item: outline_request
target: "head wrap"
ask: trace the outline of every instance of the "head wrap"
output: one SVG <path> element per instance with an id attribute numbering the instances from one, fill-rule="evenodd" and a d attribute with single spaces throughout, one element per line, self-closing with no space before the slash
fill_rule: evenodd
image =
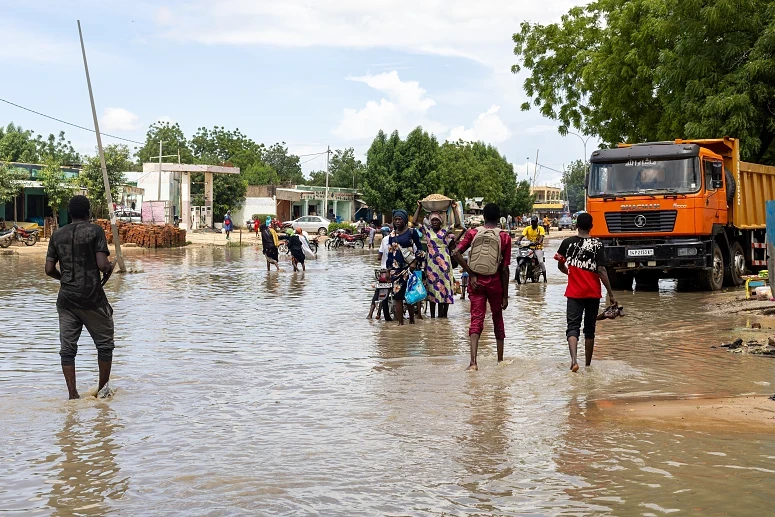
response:
<path id="1" fill-rule="evenodd" d="M 397 210 L 393 210 L 392 214 L 394 218 L 396 217 L 400 217 L 406 222 L 408 222 L 408 214 L 406 210 L 400 209 L 395 209 Z"/>
<path id="2" fill-rule="evenodd" d="M 439 221 L 443 221 L 443 220 L 439 212 L 432 212 L 429 217 L 429 221 L 431 221 L 434 219 L 438 219 Z"/>

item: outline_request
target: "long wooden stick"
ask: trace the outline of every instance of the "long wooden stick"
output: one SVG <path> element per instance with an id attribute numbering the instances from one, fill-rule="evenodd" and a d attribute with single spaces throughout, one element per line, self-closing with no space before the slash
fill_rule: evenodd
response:
<path id="1" fill-rule="evenodd" d="M 94 123 L 103 178 L 111 224 L 111 230 L 113 235 L 116 253 L 116 260 L 119 267 L 119 272 L 126 272 L 121 250 L 119 233 L 117 230 L 116 220 L 109 180 L 107 172 L 97 115 L 92 89 L 81 28 L 80 19 L 77 22 L 84 64 L 87 83 Z"/>

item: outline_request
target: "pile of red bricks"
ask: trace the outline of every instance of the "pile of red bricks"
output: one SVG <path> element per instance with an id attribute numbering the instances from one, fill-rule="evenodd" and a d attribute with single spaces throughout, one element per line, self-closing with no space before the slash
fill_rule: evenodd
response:
<path id="1" fill-rule="evenodd" d="M 134 243 L 141 247 L 152 248 L 164 248 L 184 246 L 186 242 L 186 231 L 177 228 L 172 225 L 161 225 L 128 223 L 118 221 L 117 226 L 121 243 Z M 105 232 L 108 243 L 113 243 L 113 238 L 110 221 L 105 219 L 99 219 L 95 222 L 102 227 Z"/>

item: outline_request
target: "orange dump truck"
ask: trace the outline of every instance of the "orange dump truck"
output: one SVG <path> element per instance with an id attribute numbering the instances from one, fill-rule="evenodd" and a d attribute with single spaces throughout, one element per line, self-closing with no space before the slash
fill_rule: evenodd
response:
<path id="1" fill-rule="evenodd" d="M 595 218 L 592 235 L 603 240 L 612 284 L 619 289 L 631 287 L 634 278 L 639 285 L 655 285 L 659 278 L 689 279 L 705 290 L 719 290 L 725 285 L 741 285 L 745 274 L 766 268 L 765 221 L 765 201 L 775 199 L 775 167 L 743 162 L 739 158 L 739 140 L 724 138 L 620 145 L 614 149 L 597 150 L 592 154 L 587 184 L 587 210 Z"/>

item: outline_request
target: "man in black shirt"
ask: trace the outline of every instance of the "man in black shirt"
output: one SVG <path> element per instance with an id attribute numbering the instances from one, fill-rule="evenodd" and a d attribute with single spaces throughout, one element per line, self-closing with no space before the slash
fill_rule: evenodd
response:
<path id="1" fill-rule="evenodd" d="M 110 375 L 114 345 L 113 311 L 104 292 L 100 273 L 109 274 L 116 263 L 108 260 L 109 252 L 104 231 L 98 226 L 89 222 L 90 204 L 86 196 L 79 195 L 72 197 L 68 209 L 73 222 L 55 231 L 49 242 L 45 270 L 47 275 L 60 281 L 60 289 L 57 301 L 57 309 L 59 317 L 61 365 L 71 400 L 79 398 L 76 385 L 75 360 L 77 345 L 83 326 L 86 327 L 98 350 L 99 379 L 98 393 L 107 385 Z"/>

